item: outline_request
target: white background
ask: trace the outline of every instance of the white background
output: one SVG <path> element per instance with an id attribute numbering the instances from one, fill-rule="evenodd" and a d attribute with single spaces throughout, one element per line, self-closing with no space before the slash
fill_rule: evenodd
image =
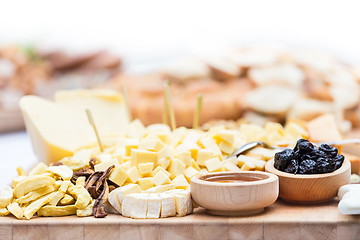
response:
<path id="1" fill-rule="evenodd" d="M 125 66 L 128 71 L 147 71 L 170 59 L 181 56 L 211 50 L 225 49 L 246 44 L 263 43 L 284 44 L 291 47 L 307 47 L 328 51 L 345 61 L 360 64 L 360 1 L 355 0 L 337 1 L 309 0 L 293 1 L 285 0 L 209 1 L 149 1 L 114 1 L 66 0 L 60 1 L 38 0 L 26 1 L 10 0 L 0 0 L 0 45 L 12 43 L 31 43 L 46 48 L 62 48 L 75 53 L 97 48 L 107 48 L 121 55 L 125 60 Z M 15 166 L 20 165 L 31 166 L 35 161 L 27 136 L 23 133 L 0 136 L 0 185 L 6 185 L 15 173 Z"/>

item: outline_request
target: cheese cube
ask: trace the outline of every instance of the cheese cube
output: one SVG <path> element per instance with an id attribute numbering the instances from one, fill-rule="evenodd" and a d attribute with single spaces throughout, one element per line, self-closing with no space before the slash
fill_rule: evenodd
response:
<path id="1" fill-rule="evenodd" d="M 122 204 L 124 196 L 125 196 L 132 193 L 140 193 L 141 191 L 139 185 L 135 184 L 128 184 L 128 185 L 121 187 L 117 188 L 111 192 L 110 191 L 108 200 L 111 205 L 120 213 L 122 213 Z"/>
<path id="2" fill-rule="evenodd" d="M 191 178 L 199 174 L 199 171 L 192 167 L 187 167 L 184 172 L 184 175 L 189 182 Z"/>
<path id="3" fill-rule="evenodd" d="M 192 162 L 191 166 L 197 170 L 200 171 L 200 168 L 197 162 L 193 159 L 192 158 Z"/>
<path id="4" fill-rule="evenodd" d="M 134 193 L 135 197 L 135 201 L 133 206 L 131 210 L 131 217 L 137 219 L 145 219 L 147 215 L 148 205 L 148 193 Z"/>
<path id="5" fill-rule="evenodd" d="M 289 135 L 294 138 L 301 136 L 301 137 L 306 139 L 310 136 L 309 135 L 305 128 L 304 128 L 300 125 L 293 122 L 288 122 L 290 123 L 286 123 L 284 130 L 285 131 L 285 135 Z"/>
<path id="6" fill-rule="evenodd" d="M 205 161 L 209 160 L 215 157 L 215 155 L 213 151 L 205 149 L 200 149 L 197 154 L 197 164 L 200 166 L 205 166 Z"/>
<path id="7" fill-rule="evenodd" d="M 154 163 L 150 162 L 148 163 L 141 163 L 138 165 L 139 171 L 140 174 L 143 175 L 149 174 L 153 171 Z"/>
<path id="8" fill-rule="evenodd" d="M 125 140 L 125 156 L 131 156 L 132 149 L 138 149 L 139 141 L 138 139 L 129 139 Z"/>
<path id="9" fill-rule="evenodd" d="M 169 147 L 166 146 L 164 147 L 159 151 L 158 152 L 158 159 L 167 158 L 172 157 L 172 155 L 171 151 Z"/>
<path id="10" fill-rule="evenodd" d="M 153 178 L 153 181 L 156 186 L 167 184 L 171 183 L 171 181 L 167 175 L 162 171 L 158 171 Z"/>
<path id="11" fill-rule="evenodd" d="M 206 168 L 202 168 L 201 170 L 200 168 L 199 174 L 208 174 L 209 172 Z"/>
<path id="12" fill-rule="evenodd" d="M 127 126 L 126 131 L 125 133 L 128 138 L 140 138 L 144 136 L 146 132 L 145 128 L 143 124 L 139 119 L 135 119 Z"/>
<path id="13" fill-rule="evenodd" d="M 149 218 L 158 218 L 160 217 L 161 207 L 161 199 L 157 193 L 150 193 L 148 196 L 148 208 L 146 217 Z"/>
<path id="14" fill-rule="evenodd" d="M 135 201 L 138 193 L 133 193 L 131 194 L 125 195 L 122 202 L 121 211 L 122 215 L 127 217 L 131 217 L 131 212 L 134 206 Z"/>
<path id="15" fill-rule="evenodd" d="M 174 216 L 176 215 L 176 210 L 175 199 L 172 195 L 165 193 L 159 193 L 159 196 L 161 200 L 161 218 Z"/>
<path id="16" fill-rule="evenodd" d="M 138 183 L 140 187 L 142 190 L 143 191 L 144 191 L 154 186 L 154 182 L 152 177 L 145 177 L 147 178 L 142 178 L 138 179 Z"/>
<path id="17" fill-rule="evenodd" d="M 169 178 L 171 175 L 171 173 L 170 173 L 160 166 L 156 167 L 154 171 L 149 175 L 153 177 L 159 172 L 160 171 L 164 172 Z"/>
<path id="18" fill-rule="evenodd" d="M 188 190 L 178 189 L 174 189 L 176 190 L 170 190 L 166 193 L 176 196 L 175 195 L 175 194 L 181 196 L 179 195 L 186 197 L 182 199 L 184 201 L 183 204 L 184 205 L 186 210 L 186 214 L 189 214 L 193 212 L 193 204 L 191 198 L 190 191 Z M 176 201 L 177 201 L 176 197 L 175 196 Z M 178 204 L 177 202 L 176 204 Z"/>
<path id="19" fill-rule="evenodd" d="M 253 162 L 253 160 L 256 160 L 252 157 L 250 157 L 245 155 L 241 155 L 236 159 L 238 160 L 237 164 L 240 168 L 246 163 L 244 162 L 250 161 L 248 162 Z"/>
<path id="20" fill-rule="evenodd" d="M 222 141 L 221 141 L 219 145 L 220 150 L 224 153 L 226 154 L 230 154 L 229 155 L 233 153 L 235 150 L 233 146 L 234 145 L 229 144 L 228 142 Z"/>
<path id="21" fill-rule="evenodd" d="M 223 165 L 225 169 L 225 170 L 229 171 L 238 172 L 240 171 L 240 168 L 232 162 L 228 161 L 229 162 L 223 163 Z"/>
<path id="22" fill-rule="evenodd" d="M 159 151 L 163 148 L 165 147 L 165 145 L 162 141 L 158 140 L 147 140 L 140 143 L 138 147 L 139 150 L 145 150 L 158 152 Z"/>
<path id="23" fill-rule="evenodd" d="M 222 165 L 221 164 L 220 159 L 217 157 L 206 161 L 205 162 L 206 168 L 207 168 L 209 172 L 213 172 L 222 171 L 223 169 Z"/>
<path id="24" fill-rule="evenodd" d="M 220 130 L 214 134 L 213 138 L 219 142 L 224 141 L 231 145 L 235 144 L 234 143 L 235 138 L 235 134 L 233 130 L 227 130 L 223 129 L 225 130 Z"/>
<path id="25" fill-rule="evenodd" d="M 192 158 L 196 158 L 197 153 L 199 149 L 199 147 L 196 143 L 190 142 L 183 142 L 183 143 L 177 146 L 175 150 L 177 151 L 175 152 L 189 151 L 191 152 L 191 156 Z"/>
<path id="26" fill-rule="evenodd" d="M 223 165 L 228 162 L 230 162 L 236 165 L 238 164 L 238 160 L 237 157 L 233 156 L 234 157 L 230 157 L 222 161 L 222 163 Z"/>
<path id="27" fill-rule="evenodd" d="M 139 164 L 141 163 L 145 163 L 152 162 L 155 166 L 157 159 L 157 153 L 155 152 L 148 151 L 144 150 L 140 150 L 132 149 L 131 154 L 131 166 L 136 166 L 137 168 Z"/>
<path id="28" fill-rule="evenodd" d="M 162 158 L 159 160 L 158 161 L 158 165 L 165 169 L 167 169 L 169 166 L 171 162 L 171 158 L 167 157 L 166 158 Z"/>
<path id="29" fill-rule="evenodd" d="M 128 170 L 131 168 L 131 163 L 132 162 L 129 161 L 125 162 L 122 164 L 121 165 L 122 168 L 127 171 Z"/>
<path id="30" fill-rule="evenodd" d="M 280 123 L 271 122 L 267 122 L 264 128 L 266 133 L 269 134 L 274 134 L 282 136 L 286 135 L 285 134 L 284 129 Z"/>
<path id="31" fill-rule="evenodd" d="M 274 156 L 277 151 L 278 150 L 272 150 L 264 148 L 258 147 L 255 148 L 250 150 L 246 152 L 246 156 L 249 156 L 254 158 L 263 160 L 267 161 L 273 158 L 274 158 Z"/>
<path id="32" fill-rule="evenodd" d="M 115 166 L 119 165 L 117 161 L 118 160 L 113 160 L 105 162 L 104 162 L 97 164 L 94 166 L 96 172 L 97 171 L 104 171 L 110 167 L 111 165 L 115 165 Z"/>
<path id="33" fill-rule="evenodd" d="M 265 168 L 266 162 L 262 160 L 255 159 L 253 162 L 253 163 L 255 166 L 255 170 L 264 171 L 265 171 Z"/>
<path id="34" fill-rule="evenodd" d="M 109 180 L 113 182 L 119 186 L 122 186 L 124 182 L 125 182 L 128 177 L 128 176 L 127 172 L 121 167 L 122 166 L 116 165 L 114 169 L 111 173 L 109 177 Z"/>
<path id="35" fill-rule="evenodd" d="M 184 190 L 188 189 L 189 185 L 189 184 L 185 177 L 183 176 L 185 175 L 179 175 L 173 179 L 172 182 L 174 185 L 175 183 L 175 188 L 178 189 L 186 189 Z"/>
<path id="36" fill-rule="evenodd" d="M 165 192 L 169 190 L 175 189 L 175 184 L 171 183 L 169 184 L 167 184 L 153 187 L 146 190 L 143 192 L 154 193 L 160 193 Z"/>
<path id="37" fill-rule="evenodd" d="M 242 171 L 253 171 L 257 168 L 256 167 L 253 161 L 244 161 L 246 162 L 242 165 L 241 170 Z"/>
<path id="38" fill-rule="evenodd" d="M 134 183 L 136 183 L 137 182 L 140 177 L 141 179 L 141 177 L 138 170 L 135 166 L 133 166 L 128 170 L 127 171 L 128 177 L 127 182 Z"/>
<path id="39" fill-rule="evenodd" d="M 171 163 L 169 167 L 169 171 L 171 174 L 170 178 L 173 179 L 177 176 L 183 174 L 185 170 L 186 166 L 184 163 L 179 160 L 175 159 L 172 159 Z"/>
<path id="40" fill-rule="evenodd" d="M 174 156 L 174 158 L 176 158 L 182 161 L 186 166 L 190 166 L 191 164 L 191 152 L 189 151 L 183 151 L 176 153 Z"/>
<path id="41" fill-rule="evenodd" d="M 170 194 L 175 198 L 175 199 L 176 210 L 177 216 L 184 216 L 187 214 L 192 212 L 192 204 L 190 194 L 189 195 L 185 195 L 174 192 L 170 192 L 175 190 L 171 190 L 171 191 L 166 192 Z M 190 204 L 191 202 L 191 206 L 190 208 Z"/>
<path id="42" fill-rule="evenodd" d="M 97 158 L 100 163 L 109 162 L 107 161 L 112 161 L 113 159 L 112 155 L 108 153 L 103 153 L 99 154 Z"/>

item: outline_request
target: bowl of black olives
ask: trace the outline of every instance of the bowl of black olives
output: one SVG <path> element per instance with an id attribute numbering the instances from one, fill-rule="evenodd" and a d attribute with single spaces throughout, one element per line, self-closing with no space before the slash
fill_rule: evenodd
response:
<path id="1" fill-rule="evenodd" d="M 337 148 L 326 144 L 322 144 L 318 146 L 304 139 L 300 139 L 297 143 L 294 149 L 286 149 L 280 152 L 276 153 L 274 159 L 269 160 L 265 166 L 265 170 L 278 176 L 279 178 L 279 197 L 287 201 L 296 203 L 307 204 L 323 203 L 329 201 L 335 197 L 339 188 L 344 185 L 350 183 L 351 167 L 350 162 L 339 153 Z"/>

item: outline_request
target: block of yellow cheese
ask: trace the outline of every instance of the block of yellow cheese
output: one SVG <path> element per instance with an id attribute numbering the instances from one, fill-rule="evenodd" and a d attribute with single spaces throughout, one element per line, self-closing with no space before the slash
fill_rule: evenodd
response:
<path id="1" fill-rule="evenodd" d="M 28 133 L 30 137 L 35 154 L 40 161 L 50 163 L 58 161 L 65 157 L 73 155 L 77 150 L 90 146 L 96 146 L 96 139 L 93 130 L 86 119 L 82 117 L 83 112 L 74 112 L 63 106 L 60 106 L 52 102 L 36 96 L 23 96 L 20 101 L 20 106 Z"/>
<path id="2" fill-rule="evenodd" d="M 139 167 L 137 166 L 141 163 L 153 163 L 155 166 L 157 159 L 157 154 L 158 153 L 154 152 L 143 150 L 132 149 L 131 152 L 131 165 L 134 166 Z"/>
<path id="3" fill-rule="evenodd" d="M 100 135 L 107 136 L 117 136 L 124 132 L 129 122 L 129 118 L 125 103 L 121 93 L 114 90 L 106 89 L 97 89 L 95 90 L 65 90 L 56 92 L 55 97 L 55 102 L 60 105 L 76 112 L 84 113 L 83 116 L 86 121 L 85 109 L 90 109 L 98 129 Z"/>

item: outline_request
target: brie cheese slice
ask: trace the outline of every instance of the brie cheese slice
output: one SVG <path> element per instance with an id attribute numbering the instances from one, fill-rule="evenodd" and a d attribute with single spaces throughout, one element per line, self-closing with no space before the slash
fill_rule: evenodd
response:
<path id="1" fill-rule="evenodd" d="M 171 194 L 163 193 L 159 193 L 159 196 L 161 200 L 161 218 L 174 216 L 176 215 L 176 210 L 175 199 Z"/>
<path id="2" fill-rule="evenodd" d="M 134 218 L 139 218 L 143 219 L 146 218 L 147 214 L 148 206 L 148 193 L 134 193 L 130 195 L 133 195 L 135 199 L 135 200 L 131 210 L 131 217 Z M 126 196 L 125 197 L 126 199 Z"/>
<path id="3" fill-rule="evenodd" d="M 147 218 L 158 218 L 160 217 L 161 205 L 161 199 L 157 193 L 151 193 L 148 195 L 148 199 L 147 208 L 148 206 L 147 213 Z"/>

